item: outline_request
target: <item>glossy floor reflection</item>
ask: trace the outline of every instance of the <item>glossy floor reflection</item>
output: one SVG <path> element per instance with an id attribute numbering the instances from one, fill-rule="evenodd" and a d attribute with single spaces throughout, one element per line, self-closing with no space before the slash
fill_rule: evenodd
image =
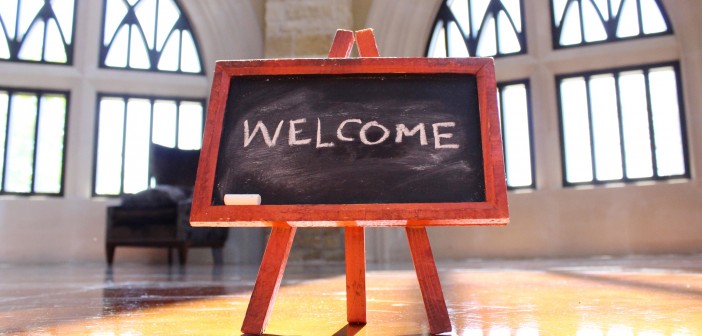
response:
<path id="1" fill-rule="evenodd" d="M 439 271 L 455 335 L 516 336 L 547 335 L 607 336 L 702 335 L 702 255 L 565 260 L 499 261 L 470 261 L 459 263 L 439 263 Z M 189 266 L 183 269 L 160 266 L 116 265 L 112 272 L 107 272 L 102 264 L 95 265 L 31 266 L 0 265 L 0 335 L 238 335 L 255 277 L 256 267 L 227 266 L 218 270 L 208 266 Z M 410 264 L 384 266 L 370 265 L 367 277 L 368 295 L 368 324 L 360 327 L 346 325 L 343 265 L 320 267 L 305 267 L 289 265 L 266 331 L 269 335 L 421 335 L 427 333 L 427 323 L 415 274 Z"/>

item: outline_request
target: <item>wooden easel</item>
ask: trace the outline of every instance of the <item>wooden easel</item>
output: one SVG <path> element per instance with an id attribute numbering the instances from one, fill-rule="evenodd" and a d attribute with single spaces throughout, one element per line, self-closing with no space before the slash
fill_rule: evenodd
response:
<path id="1" fill-rule="evenodd" d="M 267 324 L 281 281 L 295 234 L 297 228 L 282 222 L 273 226 L 263 257 L 241 330 L 244 334 L 262 334 Z M 431 334 L 435 334 L 452 331 L 451 325 L 425 226 L 409 226 L 405 228 L 427 315 Z M 365 276 L 366 270 L 365 247 L 365 228 L 356 226 L 346 226 L 345 231 L 347 318 L 348 324 L 366 324 L 366 297 Z M 379 54 L 372 29 L 365 29 L 354 32 L 346 30 L 337 31 L 328 55 L 329 58 L 349 58 L 355 41 L 357 45 L 360 57 L 378 57 Z"/>

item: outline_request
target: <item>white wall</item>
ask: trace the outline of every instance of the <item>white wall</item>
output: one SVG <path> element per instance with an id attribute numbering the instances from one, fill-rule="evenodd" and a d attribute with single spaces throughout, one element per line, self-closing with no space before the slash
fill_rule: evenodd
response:
<path id="1" fill-rule="evenodd" d="M 698 21 L 702 13 L 702 4 L 698 1 L 664 1 L 676 35 L 564 50 L 553 52 L 551 44 L 549 0 L 528 0 L 525 19 L 529 55 L 496 59 L 497 81 L 529 78 L 531 82 L 536 176 L 537 190 L 509 194 L 511 221 L 508 227 L 481 227 L 433 228 L 429 230 L 435 256 L 440 258 L 573 256 L 611 254 L 650 253 L 689 253 L 702 251 L 702 193 L 700 180 L 702 153 L 700 148 L 702 121 L 699 110 L 702 103 L 702 47 L 702 37 L 698 32 Z M 689 155 L 692 179 L 675 181 L 603 186 L 576 189 L 562 187 L 561 158 L 554 75 L 565 73 L 674 60 L 681 62 L 689 147 Z M 433 24 L 433 16 L 441 1 L 409 0 L 405 1 L 375 0 L 370 11 L 366 25 L 375 29 L 381 56 L 422 56 Z M 375 231 L 369 229 L 369 255 L 378 260 L 407 260 L 409 255 L 403 230 L 384 229 Z"/>
<path id="2" fill-rule="evenodd" d="M 551 52 L 550 25 L 547 0 L 527 0 L 526 23 L 530 54 L 497 60 L 498 80 L 531 78 L 537 185 L 536 191 L 509 194 L 512 223 L 506 227 L 478 228 L 431 228 L 430 233 L 436 258 L 561 256 L 638 253 L 685 253 L 702 251 L 702 182 L 698 180 L 702 167 L 701 129 L 702 83 L 702 38 L 698 33 L 696 20 L 702 16 L 702 3 L 695 1 L 664 0 L 677 35 L 557 52 Z M 0 85 L 67 90 L 71 91 L 65 194 L 63 198 L 24 197 L 0 196 L 0 263 L 103 262 L 105 207 L 115 200 L 91 199 L 95 111 L 95 93 L 100 91 L 197 96 L 207 97 L 214 61 L 218 59 L 260 58 L 263 54 L 262 1 L 182 0 L 201 43 L 204 65 L 209 73 L 207 78 L 102 70 L 96 66 L 101 15 L 101 1 L 79 1 L 75 67 L 38 66 L 0 62 Z M 650 62 L 681 60 L 692 180 L 580 189 L 562 188 L 562 181 L 554 75 L 565 72 Z M 365 26 L 374 28 L 381 54 L 385 56 L 422 56 L 439 0 L 373 0 Z M 404 230 L 370 228 L 368 232 L 367 248 L 369 260 L 396 260 L 409 258 Z M 227 263 L 256 259 L 265 234 L 259 229 L 233 229 L 225 257 Z M 141 249 L 119 248 L 115 262 L 164 260 L 164 252 L 146 252 Z M 210 262 L 208 251 L 201 249 L 190 254 L 194 262 Z M 607 55 L 613 50 L 624 53 L 624 57 L 613 58 Z M 573 57 L 583 53 L 589 58 L 585 64 Z"/>

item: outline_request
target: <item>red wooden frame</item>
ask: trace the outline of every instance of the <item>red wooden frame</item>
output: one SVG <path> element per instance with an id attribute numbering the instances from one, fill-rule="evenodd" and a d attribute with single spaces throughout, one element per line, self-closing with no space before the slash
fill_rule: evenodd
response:
<path id="1" fill-rule="evenodd" d="M 217 62 L 212 87 L 192 207 L 191 222 L 192 226 L 256 226 L 269 227 L 284 223 L 293 227 L 385 226 L 494 225 L 506 225 L 509 220 L 502 147 L 496 98 L 496 88 L 493 59 L 489 58 L 390 58 L 368 57 L 355 58 L 221 61 Z M 253 75 L 360 74 L 438 74 L 467 74 L 476 75 L 482 139 L 486 201 L 479 202 L 387 204 L 293 205 L 211 205 L 220 140 L 228 94 L 232 77 Z"/>

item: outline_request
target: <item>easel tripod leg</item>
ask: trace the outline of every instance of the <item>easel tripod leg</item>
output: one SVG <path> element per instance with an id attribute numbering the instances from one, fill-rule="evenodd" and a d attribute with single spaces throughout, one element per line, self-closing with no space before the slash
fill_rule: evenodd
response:
<path id="1" fill-rule="evenodd" d="M 452 329 L 438 274 L 425 227 L 407 227 L 406 230 L 410 249 L 421 291 L 428 319 L 431 334 L 435 334 L 452 331 Z"/>
<path id="2" fill-rule="evenodd" d="M 296 227 L 273 227 L 264 253 L 252 294 L 243 323 L 241 331 L 246 334 L 262 334 L 267 324 L 273 304 L 279 288 L 293 240 L 296 231 Z"/>
<path id="3" fill-rule="evenodd" d="M 366 297 L 365 274 L 366 269 L 365 252 L 365 233 L 363 227 L 346 227 L 345 232 L 346 277 L 347 309 L 347 321 L 351 324 L 366 324 Z"/>

